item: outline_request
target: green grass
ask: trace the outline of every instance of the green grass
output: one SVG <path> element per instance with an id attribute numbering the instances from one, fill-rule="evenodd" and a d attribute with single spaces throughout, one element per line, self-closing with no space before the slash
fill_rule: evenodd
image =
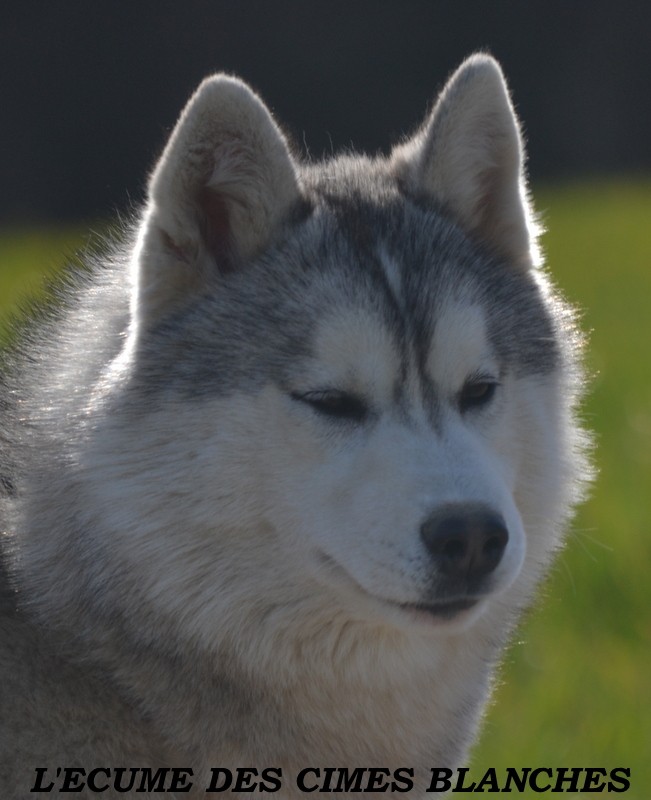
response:
<path id="1" fill-rule="evenodd" d="M 594 376 L 584 415 L 597 434 L 596 462 L 600 473 L 589 500 L 582 508 L 538 607 L 525 623 L 507 657 L 498 690 L 473 759 L 473 774 L 479 775 L 490 766 L 574 766 L 631 767 L 632 785 L 625 797 L 645 800 L 651 795 L 651 379 L 651 230 L 651 184 L 596 183 L 542 190 L 536 197 L 548 231 L 544 238 L 546 260 L 558 286 L 583 310 L 583 326 L 590 334 L 589 364 Z"/>
<path id="2" fill-rule="evenodd" d="M 632 770 L 631 800 L 646 800 L 651 794 L 651 350 L 651 184 L 614 182 L 544 188 L 536 196 L 548 230 L 544 240 L 547 262 L 559 287 L 583 310 L 584 329 L 591 331 L 589 365 L 595 375 L 584 415 L 598 434 L 596 460 L 600 473 L 589 501 L 582 507 L 568 542 L 536 608 L 525 621 L 507 655 L 497 691 L 472 761 L 472 775 L 476 780 L 490 767 L 626 767 Z M 28 231 L 0 235 L 0 316 L 25 292 L 38 286 L 41 269 L 59 266 L 67 253 L 87 241 L 76 231 Z M 533 791 L 519 796 L 538 797 Z"/>
<path id="3" fill-rule="evenodd" d="M 68 262 L 74 260 L 77 253 L 83 254 L 93 236 L 89 232 L 70 227 L 64 228 L 26 228 L 12 231 L 0 230 L 0 346 L 9 339 L 7 322 L 26 304 L 43 296 L 46 280 L 53 276 Z"/>

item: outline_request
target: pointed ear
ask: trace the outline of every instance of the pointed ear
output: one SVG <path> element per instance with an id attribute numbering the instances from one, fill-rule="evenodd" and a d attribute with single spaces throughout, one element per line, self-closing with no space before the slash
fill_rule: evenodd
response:
<path id="1" fill-rule="evenodd" d="M 529 266 L 537 260 L 533 218 L 528 204 L 524 171 L 524 150 L 519 126 L 499 64 L 491 56 L 476 54 L 465 61 L 448 81 L 424 127 L 412 140 L 396 148 L 393 154 L 395 169 L 409 190 L 428 195 L 442 203 L 465 229 L 491 248 L 496 254 L 516 264 Z"/>
<path id="2" fill-rule="evenodd" d="M 234 270 L 265 247 L 284 218 L 299 199 L 297 174 L 285 139 L 262 101 L 241 80 L 217 74 L 205 80 L 187 104 L 150 179 L 149 200 L 140 233 L 136 256 L 134 311 L 138 322 L 151 322 L 201 286 L 210 276 Z"/>

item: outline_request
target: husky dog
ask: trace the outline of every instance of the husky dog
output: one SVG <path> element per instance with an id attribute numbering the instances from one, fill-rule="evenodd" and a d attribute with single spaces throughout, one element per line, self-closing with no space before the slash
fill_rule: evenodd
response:
<path id="1" fill-rule="evenodd" d="M 425 795 L 431 768 L 461 764 L 475 735 L 501 649 L 555 552 L 586 472 L 576 405 L 581 389 L 580 340 L 571 311 L 551 287 L 539 264 L 535 223 L 525 187 L 522 138 L 500 67 L 490 56 L 471 56 L 452 76 L 422 127 L 384 158 L 346 155 L 319 164 L 298 162 L 265 105 L 242 81 L 222 74 L 206 79 L 188 103 L 150 179 L 147 203 L 130 243 L 70 281 L 47 319 L 35 325 L 6 364 L 2 401 L 3 561 L 0 794 L 4 800 L 31 797 L 30 790 L 127 797 L 164 785 L 171 796 L 201 795 L 213 780 L 228 791 L 264 790 L 291 799 L 316 786 L 330 766 L 346 777 L 380 767 L 368 780 Z"/>

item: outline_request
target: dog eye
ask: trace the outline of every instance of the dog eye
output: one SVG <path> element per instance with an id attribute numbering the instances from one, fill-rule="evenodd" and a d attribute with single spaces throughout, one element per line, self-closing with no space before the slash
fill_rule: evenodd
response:
<path id="1" fill-rule="evenodd" d="M 466 382 L 458 396 L 458 402 L 461 413 L 481 408 L 489 404 L 493 398 L 500 383 L 491 379 L 481 379 L 471 379 Z"/>
<path id="2" fill-rule="evenodd" d="M 324 416 L 336 419 L 360 422 L 364 420 L 368 413 L 368 407 L 362 399 L 354 395 L 342 391 L 329 389 L 308 392 L 304 394 L 292 393 L 292 398 L 309 405 L 318 413 Z"/>

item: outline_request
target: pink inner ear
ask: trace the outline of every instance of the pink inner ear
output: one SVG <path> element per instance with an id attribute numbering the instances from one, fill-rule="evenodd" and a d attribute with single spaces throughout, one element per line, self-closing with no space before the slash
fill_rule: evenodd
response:
<path id="1" fill-rule="evenodd" d="M 181 245 L 177 244 L 167 232 L 160 227 L 159 230 L 165 249 L 173 255 L 178 260 L 187 264 L 191 264 L 193 259 L 192 253 L 190 248 L 185 248 Z"/>
<path id="2" fill-rule="evenodd" d="M 207 250 L 212 256 L 219 271 L 224 272 L 233 271 L 236 267 L 237 255 L 233 242 L 228 204 L 234 200 L 207 187 L 203 187 L 200 191 L 198 197 L 201 234 Z"/>

